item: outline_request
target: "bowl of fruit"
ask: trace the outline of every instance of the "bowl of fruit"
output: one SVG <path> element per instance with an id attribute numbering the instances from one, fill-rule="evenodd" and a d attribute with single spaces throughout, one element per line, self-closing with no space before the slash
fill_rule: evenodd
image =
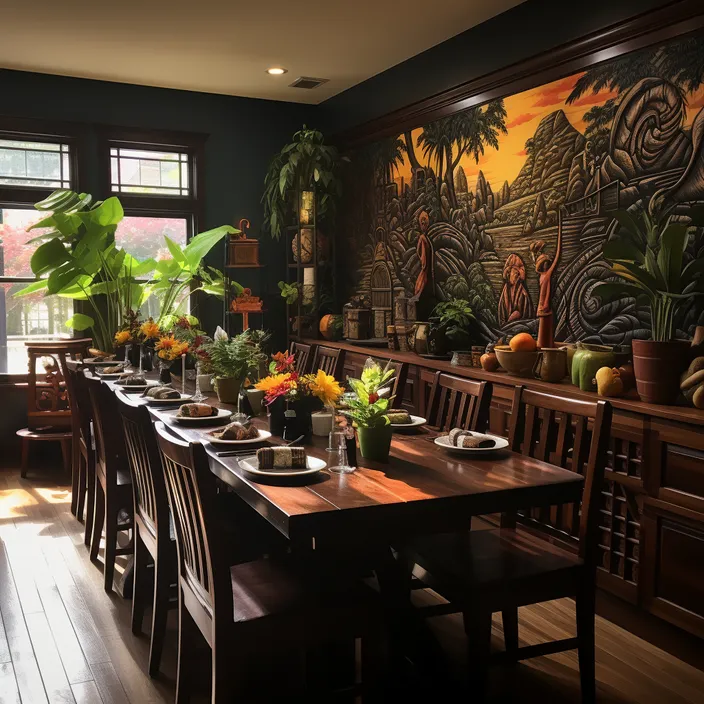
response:
<path id="1" fill-rule="evenodd" d="M 497 345 L 494 349 L 497 359 L 501 367 L 509 374 L 524 377 L 531 376 L 537 359 L 540 353 L 537 347 L 537 343 L 529 333 L 520 333 L 512 337 L 508 345 Z"/>

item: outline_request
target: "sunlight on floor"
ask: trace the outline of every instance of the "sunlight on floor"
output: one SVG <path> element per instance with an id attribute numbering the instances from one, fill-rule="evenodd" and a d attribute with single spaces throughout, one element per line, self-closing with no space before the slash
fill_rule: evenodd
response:
<path id="1" fill-rule="evenodd" d="M 21 509 L 31 506 L 35 506 L 39 503 L 31 494 L 22 489 L 14 489 L 0 491 L 0 519 L 14 518 L 27 514 Z"/>

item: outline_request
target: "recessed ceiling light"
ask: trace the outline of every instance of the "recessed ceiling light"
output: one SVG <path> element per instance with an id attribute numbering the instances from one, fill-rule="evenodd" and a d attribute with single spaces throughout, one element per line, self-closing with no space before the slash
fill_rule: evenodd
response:
<path id="1" fill-rule="evenodd" d="M 268 69 L 267 68 L 267 73 L 271 75 L 282 75 L 286 73 L 287 73 L 287 69 L 280 67 L 273 67 Z"/>

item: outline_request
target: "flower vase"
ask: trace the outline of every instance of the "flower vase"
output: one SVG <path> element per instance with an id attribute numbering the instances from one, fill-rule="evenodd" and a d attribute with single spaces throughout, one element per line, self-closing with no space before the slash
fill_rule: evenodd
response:
<path id="1" fill-rule="evenodd" d="M 393 428 L 389 425 L 375 427 L 358 427 L 357 432 L 359 441 L 360 453 L 366 459 L 374 460 L 382 462 L 388 462 Z"/>
<path id="2" fill-rule="evenodd" d="M 141 357 L 142 363 L 141 367 L 144 372 L 150 372 L 154 369 L 153 359 L 154 351 L 152 347 L 143 344 L 141 347 Z"/>
<path id="3" fill-rule="evenodd" d="M 161 359 L 159 359 L 159 381 L 164 384 L 170 384 L 172 380 L 171 377 L 171 370 L 170 372 L 171 362 Z"/>

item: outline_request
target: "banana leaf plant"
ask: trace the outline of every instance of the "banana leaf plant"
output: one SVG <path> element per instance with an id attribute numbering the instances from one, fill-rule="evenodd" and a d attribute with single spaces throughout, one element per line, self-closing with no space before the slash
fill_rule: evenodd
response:
<path id="1" fill-rule="evenodd" d="M 688 256 L 687 249 L 691 228 L 704 224 L 704 208 L 692 208 L 688 222 L 672 215 L 672 208 L 661 209 L 659 200 L 653 197 L 646 208 L 632 209 L 614 214 L 620 226 L 618 233 L 604 244 L 603 256 L 610 263 L 612 272 L 624 281 L 598 283 L 593 293 L 600 297 L 603 303 L 609 303 L 626 297 L 635 298 L 637 302 L 647 303 L 651 310 L 653 341 L 672 341 L 675 337 L 675 318 L 679 309 L 693 298 L 704 294 L 704 259 Z"/>

